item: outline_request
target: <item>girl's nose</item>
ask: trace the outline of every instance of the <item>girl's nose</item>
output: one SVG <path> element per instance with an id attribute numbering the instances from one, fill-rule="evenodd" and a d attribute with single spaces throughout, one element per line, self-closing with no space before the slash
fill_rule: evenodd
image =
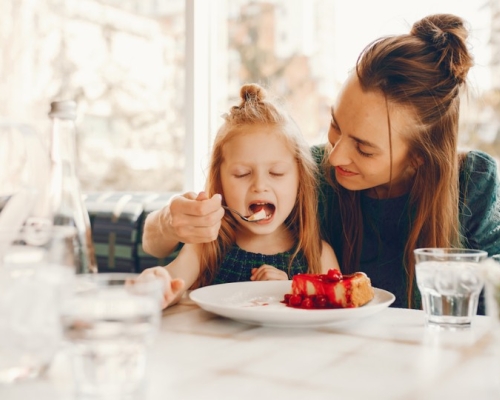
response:
<path id="1" fill-rule="evenodd" d="M 255 174 L 252 183 L 252 190 L 256 192 L 262 192 L 267 190 L 268 186 L 267 176 L 263 174 Z"/>

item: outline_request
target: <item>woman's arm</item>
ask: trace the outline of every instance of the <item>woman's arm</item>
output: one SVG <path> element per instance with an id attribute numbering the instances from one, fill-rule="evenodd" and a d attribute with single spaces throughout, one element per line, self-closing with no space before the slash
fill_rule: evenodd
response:
<path id="1" fill-rule="evenodd" d="M 165 222 L 169 217 L 169 205 L 167 205 L 159 210 L 150 213 L 146 218 L 143 231 L 142 244 L 143 250 L 147 253 L 157 258 L 163 258 L 171 254 L 178 244 L 179 242 L 177 237 L 173 232 L 169 232 L 169 225 Z"/>
<path id="2" fill-rule="evenodd" d="M 466 246 L 487 251 L 489 255 L 500 254 L 500 186 L 497 163 L 492 157 L 485 153 L 478 151 L 471 151 L 467 155 L 462 166 L 460 177 L 461 198 L 460 211 L 460 218 L 463 234 L 467 241 Z"/>

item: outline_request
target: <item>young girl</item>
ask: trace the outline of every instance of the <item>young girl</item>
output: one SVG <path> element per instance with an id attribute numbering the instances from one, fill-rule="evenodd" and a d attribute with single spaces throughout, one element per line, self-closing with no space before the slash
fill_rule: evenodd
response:
<path id="1" fill-rule="evenodd" d="M 228 211 L 222 221 L 218 238 L 214 241 L 202 244 L 185 244 L 174 261 L 165 267 L 156 267 L 145 270 L 143 274 L 154 274 L 165 281 L 164 307 L 177 301 L 186 289 L 213 284 L 253 280 L 286 280 L 298 273 L 323 273 L 332 268 L 338 269 L 338 263 L 332 248 L 320 239 L 317 216 L 316 179 L 317 169 L 309 148 L 293 120 L 272 102 L 266 99 L 266 92 L 256 84 L 242 86 L 240 93 L 241 101 L 239 106 L 232 107 L 215 139 L 209 169 L 206 191 L 207 196 L 222 195 L 222 203 L 246 216 L 264 210 L 267 217 L 257 222 L 246 222 Z"/>

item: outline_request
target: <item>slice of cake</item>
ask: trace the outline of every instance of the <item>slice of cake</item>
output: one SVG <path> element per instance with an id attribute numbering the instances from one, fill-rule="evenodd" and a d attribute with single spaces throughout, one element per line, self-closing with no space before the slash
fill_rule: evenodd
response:
<path id="1" fill-rule="evenodd" d="M 333 308 L 350 308 L 362 306 L 374 298 L 374 293 L 370 280 L 365 273 L 359 272 L 348 275 L 342 275 L 340 271 L 332 269 L 326 274 L 299 274 L 294 276 L 292 280 L 292 294 L 285 294 L 284 303 L 291 307 L 310 309 Z"/>
<path id="2" fill-rule="evenodd" d="M 267 217 L 266 210 L 263 208 L 253 214 L 248 217 L 247 216 L 248 221 L 256 221 L 264 219 L 268 218 Z"/>

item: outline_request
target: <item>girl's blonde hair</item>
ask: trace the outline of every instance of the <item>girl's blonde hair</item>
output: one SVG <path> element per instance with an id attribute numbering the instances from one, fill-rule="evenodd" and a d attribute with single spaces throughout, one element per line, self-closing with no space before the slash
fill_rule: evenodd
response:
<path id="1" fill-rule="evenodd" d="M 459 158 L 457 154 L 458 138 L 459 94 L 473 61 L 466 44 L 468 33 L 461 18 L 448 14 L 427 16 L 414 24 L 409 34 L 382 38 L 369 45 L 358 58 L 356 72 L 363 90 L 382 93 L 389 106 L 402 107 L 411 111 L 416 121 L 411 121 L 402 135 L 409 147 L 409 157 L 416 161 L 416 172 L 410 192 L 409 234 L 405 249 L 404 262 L 407 274 L 408 306 L 412 306 L 415 287 L 415 264 L 413 250 L 419 247 L 461 247 L 461 238 L 459 220 Z M 338 192 L 344 233 L 343 238 L 342 267 L 346 272 L 358 266 L 363 232 L 359 193 L 346 190 L 335 182 L 331 167 L 325 158 L 324 166 L 328 169 L 329 179 Z M 390 123 L 389 133 L 391 141 Z"/>
<path id="2" fill-rule="evenodd" d="M 223 115 L 225 121 L 218 131 L 213 146 L 206 185 L 206 191 L 209 196 L 218 193 L 222 194 L 224 204 L 224 194 L 222 188 L 220 168 L 224 158 L 224 145 L 237 135 L 252 133 L 252 126 L 265 124 L 277 128 L 273 130 L 283 139 L 289 149 L 293 153 L 298 166 L 299 178 L 297 198 L 293 210 L 284 223 L 292 234 L 297 244 L 290 259 L 289 266 L 289 275 L 293 260 L 302 252 L 308 267 L 308 271 L 312 273 L 320 273 L 321 243 L 317 213 L 317 190 L 316 183 L 317 167 L 313 159 L 308 145 L 295 122 L 274 102 L 268 99 L 265 89 L 256 84 L 246 84 L 241 87 L 240 91 L 241 103 L 237 106 L 233 106 L 228 114 Z M 218 267 L 222 262 L 227 252 L 236 241 L 236 227 L 238 223 L 232 213 L 226 213 L 222 221 L 218 239 L 202 246 L 201 259 L 201 274 L 196 286 L 203 286 L 211 283 L 216 275 Z"/>

